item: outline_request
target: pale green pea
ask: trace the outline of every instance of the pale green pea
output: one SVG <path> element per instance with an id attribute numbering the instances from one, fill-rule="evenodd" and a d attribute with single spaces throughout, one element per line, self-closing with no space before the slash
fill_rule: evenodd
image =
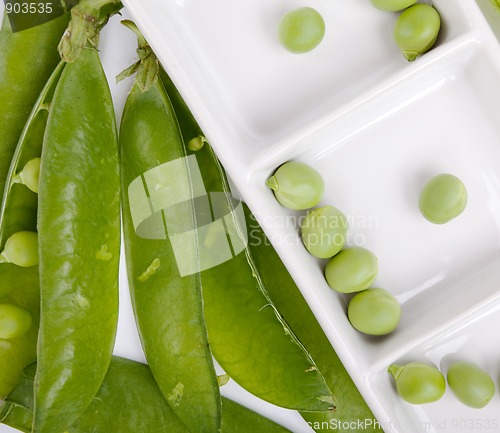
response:
<path id="1" fill-rule="evenodd" d="M 359 293 L 352 298 L 348 306 L 348 317 L 351 324 L 354 328 L 363 333 L 369 335 L 386 335 L 393 331 L 397 326 L 400 320 L 401 314 L 401 308 L 398 302 L 391 293 L 386 290 L 378 288 L 372 288 Z"/>
<path id="2" fill-rule="evenodd" d="M 339 210 L 332 206 L 324 206 L 308 212 L 305 218 L 301 223 L 302 240 L 307 250 L 314 256 L 320 258 L 330 258 L 339 252 L 344 246 L 347 234 L 347 227 L 348 225 L 346 216 Z"/>
<path id="3" fill-rule="evenodd" d="M 324 191 L 324 182 L 320 173 L 315 169 L 305 163 L 293 161 L 289 161 L 280 166 L 276 171 L 273 176 L 267 179 L 266 184 L 274 193 L 277 200 L 284 206 L 290 209 L 297 210 L 302 210 L 311 208 L 315 206 L 321 201 Z"/>
<path id="4" fill-rule="evenodd" d="M 394 12 L 396 11 L 400 11 L 416 3 L 417 0 L 371 0 L 371 3 L 377 8 L 381 10 Z"/>
<path id="5" fill-rule="evenodd" d="M 0 339 L 10 339 L 22 336 L 27 333 L 31 326 L 32 322 L 32 317 L 28 310 L 16 305 L 10 304 L 0 304 Z"/>
<path id="6" fill-rule="evenodd" d="M 448 369 L 447 376 L 448 385 L 459 401 L 468 406 L 474 408 L 484 408 L 491 400 L 495 393 L 495 384 L 489 374 L 478 366 L 470 362 L 461 361 L 455 363 Z"/>
<path id="7" fill-rule="evenodd" d="M 405 57 L 408 61 L 413 61 L 420 55 L 431 49 L 435 44 L 440 28 L 440 18 L 439 14 L 435 8 L 426 4 L 415 4 L 402 12 L 396 21 L 393 34 L 395 41 Z"/>
<path id="8" fill-rule="evenodd" d="M 289 51 L 293 53 L 304 53 L 310 51 L 319 45 L 323 38 L 325 33 L 325 23 L 320 13 L 311 7 L 302 7 L 287 13 L 282 19 L 279 25 L 279 39 L 283 46 Z"/>
<path id="9" fill-rule="evenodd" d="M 389 366 L 388 371 L 395 381 L 398 394 L 406 401 L 413 404 L 423 404 L 435 402 L 442 397 L 446 389 L 446 383 L 444 377 L 440 371 L 434 366 L 419 362 L 413 362 L 402 366 L 395 364 Z"/>
<path id="10" fill-rule="evenodd" d="M 419 202 L 419 207 L 422 214 L 428 221 L 437 224 L 444 224 L 455 218 L 463 212 L 467 203 L 467 191 L 464 185 L 459 178 L 451 174 L 444 173 L 434 177 L 426 183 L 420 195 Z"/>
<path id="11" fill-rule="evenodd" d="M 0 255 L 0 263 L 11 263 L 23 267 L 29 267 L 38 265 L 38 235 L 36 232 L 26 231 L 21 231 L 13 234 L 6 241 L 4 250 Z"/>
<path id="12" fill-rule="evenodd" d="M 33 158 L 26 163 L 21 172 L 17 174 L 14 178 L 14 182 L 23 184 L 33 192 L 38 193 L 39 181 L 40 168 L 41 158 Z"/>
<path id="13" fill-rule="evenodd" d="M 378 260 L 375 254 L 363 247 L 351 247 L 344 249 L 330 259 L 325 268 L 325 276 L 328 283 L 331 288 L 339 292 L 346 293 L 358 292 L 369 288 L 375 280 L 378 272 Z"/>

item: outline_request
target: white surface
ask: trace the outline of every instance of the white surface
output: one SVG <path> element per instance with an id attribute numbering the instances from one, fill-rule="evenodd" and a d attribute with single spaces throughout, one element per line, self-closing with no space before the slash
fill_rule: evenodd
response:
<path id="1" fill-rule="evenodd" d="M 500 46 L 476 3 L 471 0 L 434 0 L 444 24 L 436 47 L 413 63 L 406 63 L 392 41 L 392 27 L 396 14 L 378 11 L 366 0 L 311 0 L 308 5 L 318 8 L 325 18 L 327 30 L 323 44 L 307 55 L 293 55 L 280 48 L 275 32 L 282 13 L 304 3 L 299 1 L 229 0 L 194 1 L 124 0 L 128 8 L 190 106 L 236 186 L 266 230 L 343 361 L 387 433 L 499 431 L 500 401 L 498 394 L 484 411 L 470 411 L 449 396 L 432 405 L 410 406 L 397 397 L 386 368 L 392 362 L 417 358 L 435 362 L 445 370 L 445 357 L 472 358 L 489 369 L 497 384 L 500 353 L 493 348 L 492 331 L 500 325 L 500 316 L 491 309 L 500 301 L 497 283 L 500 276 L 500 92 Z M 324 263 L 308 255 L 297 237 L 297 214 L 280 207 L 263 183 L 278 165 L 293 158 L 317 166 L 327 182 L 323 203 L 335 205 L 350 217 L 350 243 L 366 245 L 379 256 L 380 271 L 376 284 L 392 291 L 402 304 L 403 318 L 398 330 L 387 338 L 366 338 L 351 328 L 345 316 L 346 298 L 330 291 L 322 275 Z M 459 218 L 444 226 L 433 226 L 420 216 L 417 205 L 420 188 L 431 175 L 449 171 L 461 177 L 469 192 L 469 206 Z M 485 1 L 480 2 L 493 28 L 498 25 L 497 12 Z M 468 325 L 473 315 L 478 315 L 474 325 Z"/>

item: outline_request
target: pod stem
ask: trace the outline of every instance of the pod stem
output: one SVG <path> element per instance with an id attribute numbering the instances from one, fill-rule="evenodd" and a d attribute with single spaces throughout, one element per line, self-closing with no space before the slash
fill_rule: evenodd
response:
<path id="1" fill-rule="evenodd" d="M 123 6 L 120 0 L 81 0 L 79 4 L 71 9 L 71 20 L 58 46 L 58 50 L 63 61 L 70 63 L 75 61 L 79 56 L 83 48 L 88 47 L 97 48 L 99 41 L 99 36 L 101 28 L 108 22 L 109 17 L 119 12 Z"/>
<path id="2" fill-rule="evenodd" d="M 0 254 L 0 264 L 5 263 L 11 263 L 11 261 L 8 257 L 5 251 L 2 251 Z"/>
<path id="3" fill-rule="evenodd" d="M 157 78 L 159 73 L 159 63 L 157 58 L 150 46 L 140 31 L 135 23 L 129 20 L 122 20 L 121 23 L 135 33 L 138 39 L 138 44 L 137 53 L 139 60 L 135 63 L 120 73 L 116 78 L 117 82 L 118 82 L 136 73 L 136 83 L 142 92 L 146 91 L 153 85 Z"/>
<path id="4" fill-rule="evenodd" d="M 190 150 L 194 152 L 197 151 L 201 150 L 205 144 L 206 143 L 208 143 L 208 140 L 204 137 L 205 136 L 199 135 L 198 136 L 190 140 L 187 145 L 189 149 Z"/>
<path id="5" fill-rule="evenodd" d="M 277 180 L 276 176 L 271 176 L 266 180 L 265 185 L 274 191 L 277 191 L 279 188 L 278 180 Z"/>
<path id="6" fill-rule="evenodd" d="M 391 374 L 395 381 L 396 380 L 397 380 L 402 372 L 404 368 L 404 366 L 402 366 L 395 364 L 393 364 L 388 367 L 388 372 Z"/>

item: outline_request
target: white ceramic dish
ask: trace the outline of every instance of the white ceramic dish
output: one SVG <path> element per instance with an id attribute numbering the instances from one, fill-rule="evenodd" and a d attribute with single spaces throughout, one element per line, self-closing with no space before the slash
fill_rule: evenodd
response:
<path id="1" fill-rule="evenodd" d="M 443 27 L 436 47 L 413 63 L 406 62 L 392 40 L 392 27 L 397 14 L 376 10 L 368 0 L 312 0 L 306 3 L 322 13 L 327 27 L 325 39 L 318 48 L 304 55 L 289 54 L 280 45 L 275 34 L 279 20 L 286 11 L 305 4 L 302 0 L 279 1 L 257 0 L 234 2 L 230 0 L 192 1 L 124 0 L 127 7 L 190 106 L 236 186 L 265 229 L 351 375 L 387 433 L 494 431 L 500 429 L 500 398 L 497 394 L 486 410 L 472 412 L 449 396 L 431 405 L 410 406 L 397 397 L 386 369 L 390 363 L 419 358 L 441 365 L 448 355 L 472 359 L 489 370 L 498 386 L 500 353 L 484 340 L 500 322 L 494 306 L 500 301 L 500 150 L 500 46 L 493 30 L 500 29 L 500 14 L 488 0 L 433 0 L 442 17 Z M 383 339 L 366 338 L 351 327 L 345 315 L 347 299 L 329 290 L 322 274 L 324 263 L 308 255 L 298 239 L 296 220 L 300 213 L 292 213 L 280 206 L 263 183 L 276 167 L 290 159 L 308 162 L 322 173 L 327 185 L 323 204 L 333 204 L 350 217 L 350 244 L 364 244 L 379 256 L 380 272 L 375 284 L 391 291 L 402 304 L 403 318 L 397 332 Z M 470 201 L 464 214 L 445 226 L 434 226 L 423 219 L 418 210 L 418 194 L 427 177 L 446 171 L 458 175 L 467 186 Z"/>

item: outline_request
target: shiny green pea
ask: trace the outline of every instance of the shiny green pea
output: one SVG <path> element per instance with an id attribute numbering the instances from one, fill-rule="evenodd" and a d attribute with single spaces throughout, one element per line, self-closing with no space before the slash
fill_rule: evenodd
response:
<path id="1" fill-rule="evenodd" d="M 12 263 L 18 266 L 25 267 L 29 267 L 37 265 L 39 260 L 38 257 L 38 236 L 36 232 L 26 231 L 19 231 L 10 236 L 6 241 L 4 250 L 0 255 L 0 263 Z"/>
<path id="2" fill-rule="evenodd" d="M 301 224 L 302 240 L 307 250 L 314 256 L 320 258 L 329 258 L 335 255 L 343 248 L 347 234 L 347 227 L 348 225 L 346 216 L 339 210 L 332 206 L 325 206 L 309 211 Z"/>
<path id="3" fill-rule="evenodd" d="M 323 38 L 325 33 L 325 23 L 320 13 L 311 7 L 301 7 L 287 13 L 282 19 L 279 26 L 279 39 L 283 46 L 289 51 L 293 53 L 304 53 L 310 51 L 319 45 Z"/>
<path id="4" fill-rule="evenodd" d="M 450 174 L 445 173 L 437 176 L 428 181 L 422 190 L 419 201 L 419 207 L 422 214 L 428 221 L 437 224 L 444 224 L 455 218 L 463 212 L 467 203 L 467 191 L 461 180 L 455 176 Z"/>
<path id="5" fill-rule="evenodd" d="M 495 384 L 489 374 L 478 366 L 470 362 L 462 362 L 455 362 L 448 370 L 447 375 L 448 385 L 460 402 L 468 406 L 474 408 L 484 408 L 491 400 L 495 393 Z"/>
<path id="6" fill-rule="evenodd" d="M 284 206 L 290 209 L 297 210 L 302 210 L 311 208 L 317 205 L 323 197 L 324 189 L 324 181 L 320 173 L 315 169 L 305 163 L 293 161 L 289 161 L 280 166 L 272 176 L 266 180 L 266 185 L 273 190 L 277 200 Z"/>
<path id="7" fill-rule="evenodd" d="M 19 306 L 11 304 L 0 304 L 0 339 L 10 339 L 22 336 L 28 332 L 32 323 L 32 317 L 28 310 Z"/>
<path id="8" fill-rule="evenodd" d="M 400 11 L 416 3 L 417 0 L 371 0 L 371 3 L 377 8 L 381 10 L 394 12 L 396 11 Z"/>
<path id="9" fill-rule="evenodd" d="M 401 365 L 393 364 L 389 366 L 388 371 L 395 381 L 397 390 L 400 396 L 406 401 L 413 404 L 424 404 L 434 402 L 440 399 L 443 395 L 446 389 L 446 382 L 441 372 L 434 366 L 419 362 L 413 362 L 405 365 Z"/>
<path id="10" fill-rule="evenodd" d="M 330 287 L 339 292 L 346 293 L 358 292 L 369 288 L 375 280 L 378 272 L 378 260 L 375 254 L 363 247 L 352 247 L 344 249 L 330 259 L 325 268 L 325 277 Z"/>
<path id="11" fill-rule="evenodd" d="M 33 192 L 38 193 L 39 182 L 40 168 L 41 158 L 33 158 L 27 162 L 20 173 L 15 177 L 14 181 L 23 184 Z"/>
<path id="12" fill-rule="evenodd" d="M 401 308 L 399 304 L 392 294 L 386 290 L 378 288 L 364 290 L 354 296 L 349 303 L 348 308 L 348 318 L 354 328 L 363 333 L 369 335 L 386 335 L 393 331 L 397 326 L 400 320 L 401 314 Z"/>
<path id="13" fill-rule="evenodd" d="M 396 21 L 393 34 L 395 41 L 405 57 L 408 61 L 413 61 L 420 55 L 431 49 L 435 44 L 440 28 L 440 16 L 436 9 L 429 5 L 425 4 L 416 4 L 403 11 Z"/>

